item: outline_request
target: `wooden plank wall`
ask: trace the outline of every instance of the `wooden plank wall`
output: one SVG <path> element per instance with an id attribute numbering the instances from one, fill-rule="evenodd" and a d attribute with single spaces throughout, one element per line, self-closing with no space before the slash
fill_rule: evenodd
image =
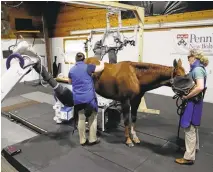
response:
<path id="1" fill-rule="evenodd" d="M 99 28 L 105 28 L 106 26 L 106 10 L 104 9 L 89 9 L 92 7 L 82 7 L 74 5 L 75 7 L 70 6 L 66 5 L 68 6 L 62 6 L 59 13 L 56 22 L 57 20 L 57 22 L 52 29 L 51 27 L 54 37 L 65 36 L 69 36 L 70 32 L 70 31 L 81 30 Z M 118 16 L 112 16 L 110 19 L 111 26 L 116 27 L 114 26 L 118 26 L 117 17 Z"/>
<path id="2" fill-rule="evenodd" d="M 49 21 L 54 17 L 53 21 L 49 22 L 48 29 L 50 38 L 55 37 L 63 37 L 70 36 L 70 31 L 82 30 L 98 28 L 106 28 L 106 9 L 98 9 L 94 7 L 88 6 L 81 6 L 79 5 L 58 3 L 58 9 L 56 8 L 57 4 L 47 4 L 44 9 L 49 15 L 47 19 Z M 145 24 L 149 24 L 169 22 L 186 21 L 213 18 L 213 10 L 205 10 L 207 11 L 202 11 L 187 13 L 178 14 L 161 16 L 157 16 L 145 17 Z M 12 31 L 9 35 L 3 36 L 2 34 L 2 38 L 10 38 L 14 37 L 15 27 L 15 18 L 32 18 L 34 27 L 41 31 L 41 36 L 43 36 L 43 33 L 41 16 L 37 15 L 29 14 L 31 12 L 30 8 L 36 10 L 34 9 L 39 7 L 39 5 L 35 6 L 33 5 L 23 6 L 19 9 L 13 8 L 9 8 L 8 12 L 9 12 L 10 23 L 11 25 Z M 134 25 L 138 23 L 136 19 L 125 19 L 121 21 L 123 26 L 129 26 Z M 110 19 L 110 23 L 112 27 L 118 26 L 117 16 L 112 16 Z M 52 15 L 56 12 L 57 14 Z"/>
<path id="3" fill-rule="evenodd" d="M 30 14 L 28 10 L 25 8 L 29 8 L 29 4 L 28 6 L 23 5 L 19 7 L 21 8 L 8 8 L 8 16 L 11 30 L 10 30 L 9 34 L 5 35 L 1 35 L 2 40 L 3 39 L 7 39 L 16 38 L 15 31 L 16 33 L 15 26 L 15 18 L 21 18 L 28 19 L 32 19 L 32 23 L 35 30 L 40 30 L 42 32 L 42 22 L 41 15 L 35 14 Z M 34 36 L 30 34 L 26 34 L 28 35 L 24 35 L 24 37 L 32 38 Z M 43 37 L 43 33 L 36 35 L 39 37 Z M 32 7 L 33 9 L 33 6 Z"/>
<path id="4" fill-rule="evenodd" d="M 61 37 L 70 36 L 70 31 L 83 30 L 98 28 L 105 28 L 106 26 L 106 10 L 104 9 L 86 9 L 91 7 L 72 5 L 74 6 L 68 5 L 62 5 L 61 7 L 56 21 L 57 21 L 55 25 L 51 28 L 50 28 L 52 35 L 52 37 Z M 213 10 L 205 10 L 207 11 L 202 11 L 185 13 L 169 15 L 161 16 L 155 16 L 145 17 L 145 24 L 151 24 L 169 22 L 185 21 L 196 20 L 209 19 L 213 18 Z M 122 25 L 125 26 L 129 26 L 134 25 L 138 23 L 136 19 L 126 19 L 122 20 Z M 118 26 L 117 16 L 114 16 L 110 19 L 110 23 L 112 27 L 114 27 Z"/>

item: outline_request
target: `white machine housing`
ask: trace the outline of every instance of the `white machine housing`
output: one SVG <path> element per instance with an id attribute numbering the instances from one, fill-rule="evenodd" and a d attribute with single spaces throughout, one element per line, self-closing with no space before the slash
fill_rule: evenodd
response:
<path id="1" fill-rule="evenodd" d="M 73 107 L 69 107 L 65 106 L 57 99 L 57 100 L 54 106 L 53 107 L 54 111 L 55 109 L 55 115 L 53 119 L 55 122 L 59 124 L 63 122 L 64 121 L 69 121 L 72 117 L 73 119 Z"/>
<path id="2" fill-rule="evenodd" d="M 67 107 L 62 104 L 58 99 L 53 107 L 53 108 L 55 111 L 55 115 L 53 119 L 58 125 L 64 121 L 68 121 L 72 118 L 74 117 L 74 108 L 72 107 Z M 96 93 L 97 96 L 99 109 L 101 109 L 102 123 L 102 131 L 105 131 L 105 110 L 109 107 L 110 103 L 114 100 L 108 99 L 107 99 L 101 96 Z M 62 85 L 65 87 L 66 87 L 72 91 L 72 85 L 71 85 L 67 83 L 59 83 Z"/>

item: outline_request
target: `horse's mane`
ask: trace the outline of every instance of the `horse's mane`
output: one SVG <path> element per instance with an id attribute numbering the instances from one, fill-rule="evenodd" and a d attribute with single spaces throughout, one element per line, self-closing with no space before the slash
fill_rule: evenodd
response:
<path id="1" fill-rule="evenodd" d="M 147 74 L 149 74 L 149 76 L 152 76 L 153 80 L 152 84 L 154 85 L 158 83 L 161 83 L 161 81 L 165 81 L 165 79 L 167 79 L 171 76 L 171 72 L 173 67 L 169 66 L 162 65 L 158 64 L 149 63 L 139 62 L 131 62 L 131 66 L 135 69 L 136 75 L 140 77 L 142 76 L 142 77 Z"/>
<path id="2" fill-rule="evenodd" d="M 150 63 L 138 62 L 129 62 L 131 63 L 131 67 L 132 66 L 135 68 L 143 70 L 155 70 L 153 71 L 158 70 L 156 71 L 160 70 L 167 71 L 171 69 L 172 68 L 171 66 L 167 66 L 163 65 Z"/>

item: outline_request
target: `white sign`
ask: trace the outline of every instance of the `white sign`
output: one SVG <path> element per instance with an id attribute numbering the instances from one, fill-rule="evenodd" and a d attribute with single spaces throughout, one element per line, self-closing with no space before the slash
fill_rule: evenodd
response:
<path id="1" fill-rule="evenodd" d="M 197 29 L 188 29 L 172 30 L 172 34 L 174 45 L 173 44 L 175 52 L 173 53 L 184 54 L 188 54 L 191 49 L 196 49 L 200 50 L 206 55 L 213 55 L 213 28 L 201 28 Z"/>

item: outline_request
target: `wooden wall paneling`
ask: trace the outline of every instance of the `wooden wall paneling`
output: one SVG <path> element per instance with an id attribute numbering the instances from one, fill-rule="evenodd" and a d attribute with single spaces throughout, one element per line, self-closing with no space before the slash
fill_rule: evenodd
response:
<path id="1" fill-rule="evenodd" d="M 56 22 L 58 23 L 53 26 L 56 28 L 58 28 L 71 27 L 75 25 L 75 26 L 88 24 L 99 23 L 105 23 L 101 21 L 105 20 L 105 18 L 101 17 L 96 17 L 98 18 L 92 17 L 90 18 L 83 18 L 76 20 L 71 20 L 67 22 L 62 22 L 60 23 Z"/>
<path id="2" fill-rule="evenodd" d="M 76 5 L 75 4 L 71 5 L 67 5 L 61 4 L 60 7 L 58 16 L 56 18 L 56 22 L 48 27 L 50 37 L 66 36 L 70 36 L 70 31 L 90 29 L 101 28 L 106 28 L 106 15 L 107 9 L 91 9 L 96 7 Z M 203 11 L 199 11 L 187 13 L 173 14 L 172 15 L 156 16 L 145 17 L 145 24 L 151 24 L 168 22 L 185 21 L 206 19 L 213 18 L 213 10 L 207 10 Z M 14 32 L 15 30 L 15 18 L 31 18 L 33 21 L 33 26 L 38 30 L 42 30 L 42 25 L 41 16 L 35 16 L 29 15 L 29 12 L 23 6 L 19 9 L 13 8 L 8 8 L 9 18 L 12 31 L 8 36 L 2 35 L 3 39 L 8 37 L 11 38 L 15 38 Z M 130 26 L 138 24 L 137 20 L 135 19 L 128 19 L 122 20 L 122 26 Z M 118 27 L 117 17 L 113 17 L 115 18 L 110 19 L 110 23 L 111 27 Z M 41 34 L 39 37 L 43 35 Z M 29 7 L 32 8 L 34 7 Z"/>
<path id="3" fill-rule="evenodd" d="M 106 22 L 104 22 L 102 21 L 106 19 L 101 17 L 102 18 L 97 17 L 99 18 L 84 19 L 84 18 L 82 19 L 69 22 L 68 22 L 61 24 L 56 24 L 54 29 L 70 29 L 74 27 L 80 28 L 80 30 L 84 29 L 85 28 L 89 28 L 93 26 L 100 27 L 106 26 Z M 110 25 L 114 27 L 117 27 L 118 25 L 118 20 L 116 18 L 112 18 L 111 20 L 110 18 Z"/>
<path id="4" fill-rule="evenodd" d="M 57 22 L 53 28 L 50 29 L 55 33 L 52 35 L 69 36 L 69 31 L 81 30 L 99 28 L 105 28 L 106 26 L 106 10 L 104 9 L 93 10 L 89 9 L 68 7 L 64 7 L 63 9 L 62 7 L 59 15 L 57 19 Z M 195 20 L 199 20 L 213 18 L 213 10 L 204 10 L 206 11 L 201 11 L 186 13 L 174 14 L 170 15 L 145 17 L 145 24 L 152 24 L 168 22 L 186 21 Z M 135 18 L 131 19 L 126 19 L 122 20 L 122 26 L 131 26 L 139 24 L 137 20 L 138 19 Z M 110 20 L 110 23 L 112 27 L 117 27 L 117 18 L 115 19 Z"/>
<path id="5" fill-rule="evenodd" d="M 38 16 L 30 15 L 26 8 L 26 4 L 25 6 L 24 4 L 19 7 L 21 8 L 12 8 L 8 7 L 7 10 L 8 10 L 8 14 L 10 26 L 11 29 L 9 34 L 7 35 L 1 35 L 1 38 L 4 39 L 16 39 L 15 18 L 17 18 L 32 19 L 32 23 L 35 30 L 42 30 L 42 25 L 41 16 Z M 25 34 L 24 36 L 27 38 L 31 38 L 35 36 L 31 34 Z M 37 37 L 42 37 L 42 34 L 38 34 Z"/>
<path id="6" fill-rule="evenodd" d="M 79 30 L 89 29 L 102 28 L 106 27 L 106 14 L 107 10 L 105 9 L 86 9 L 85 6 L 80 6 L 84 8 L 77 8 L 70 6 L 62 6 L 60 10 L 60 12 L 57 18 L 57 23 L 51 28 L 49 29 L 53 32 L 53 36 L 68 36 L 70 35 L 70 31 Z M 110 23 L 111 27 L 117 27 L 118 25 L 117 15 L 115 15 L 110 17 Z"/>
<path id="7" fill-rule="evenodd" d="M 100 11 L 105 10 L 107 9 L 102 9 L 97 7 L 93 7 L 84 5 L 79 5 L 75 4 L 77 5 L 71 4 L 73 5 L 68 5 L 62 4 L 60 9 L 60 13 L 65 13 L 73 11 L 94 11 L 92 12 L 96 11 Z"/>
<path id="8" fill-rule="evenodd" d="M 65 37 L 70 35 L 70 32 L 68 31 L 59 32 L 55 30 L 51 31 L 52 34 L 50 36 L 50 38 L 59 37 Z"/>
<path id="9" fill-rule="evenodd" d="M 75 28 L 79 28 L 79 30 L 83 30 L 85 28 L 90 28 L 92 26 L 97 25 L 97 27 L 106 27 L 106 22 L 105 18 L 101 17 L 100 18 L 98 17 L 99 18 L 83 19 L 73 21 L 60 24 L 56 24 L 55 26 L 56 27 L 51 29 L 63 29 L 65 28 L 70 29 L 74 27 Z M 124 19 L 126 20 L 122 20 L 122 26 L 129 26 L 133 25 L 138 24 L 138 23 L 137 19 Z M 112 27 L 116 27 L 118 26 L 118 22 L 117 18 L 114 18 L 110 19 L 110 24 Z"/>
<path id="10" fill-rule="evenodd" d="M 51 28 L 54 33 L 53 35 L 56 36 L 68 36 L 70 35 L 70 31 L 81 30 L 91 29 L 100 28 L 105 28 L 106 26 L 106 14 L 102 15 L 100 15 L 96 17 L 88 18 L 87 17 L 85 18 L 83 17 L 78 20 L 74 20 L 74 21 L 57 23 L 54 28 Z M 128 19 L 122 20 L 122 26 L 130 26 L 138 24 L 138 23 L 137 19 L 133 18 L 134 19 Z M 118 27 L 118 20 L 117 15 L 115 15 L 110 17 L 110 26 L 113 27 Z M 63 33 L 64 31 L 64 35 Z"/>
<path id="11" fill-rule="evenodd" d="M 41 16 L 30 16 L 24 8 L 17 9 L 15 8 L 9 8 L 8 10 L 9 12 L 9 16 L 11 24 L 11 26 L 14 30 L 15 28 L 15 18 L 19 18 L 32 19 L 33 23 L 35 22 L 39 23 L 43 23 L 41 21 Z"/>
<path id="12" fill-rule="evenodd" d="M 86 18 L 94 17 L 99 16 L 104 16 L 106 15 L 106 11 L 97 11 L 99 12 L 93 11 L 88 11 L 90 12 L 84 11 L 73 11 L 65 13 L 61 14 L 61 12 L 57 18 L 57 20 L 60 24 L 60 22 L 64 22 L 77 19 Z"/>

